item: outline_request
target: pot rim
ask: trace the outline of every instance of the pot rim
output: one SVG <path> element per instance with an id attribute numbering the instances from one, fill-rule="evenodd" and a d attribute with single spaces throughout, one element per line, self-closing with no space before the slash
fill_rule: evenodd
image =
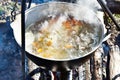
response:
<path id="1" fill-rule="evenodd" d="M 40 58 L 51 61 L 65 61 L 63 62 L 68 61 L 75 60 L 86 57 L 87 56 L 93 53 L 102 43 L 104 39 L 104 27 L 103 29 L 104 26 L 100 19 L 99 19 L 95 13 L 92 15 L 95 15 L 99 22 L 102 27 L 101 30 L 102 28 L 102 35 L 101 33 L 102 36 L 100 40 L 100 44 L 99 42 L 98 44 L 95 48 L 94 46 L 94 49 L 93 49 L 89 52 L 79 57 L 78 57 L 71 59 L 52 59 L 44 58 L 40 56 L 30 53 L 27 51 L 26 52 L 30 54 L 39 58 Z M 78 6 L 80 5 L 74 3 L 60 2 L 55 2 L 57 1 L 53 2 L 55 1 L 51 2 L 39 4 L 36 6 L 29 9 L 25 11 L 25 16 L 27 14 L 31 11 L 37 7 L 44 5 L 51 4 L 51 3 L 54 4 L 66 4 Z M 21 46 L 21 45 L 19 42 L 18 44 Z M 16 39 L 16 38 L 14 39 L 18 42 Z M 14 24 L 14 23 L 15 22 L 11 23 Z M 13 30 L 15 30 L 14 28 Z M 83 5 L 83 7 L 84 7 L 84 6 Z M 25 19 L 26 19 L 26 18 L 25 17 Z M 12 26 L 12 28 L 13 28 L 13 27 Z M 14 32 L 15 34 L 15 31 Z"/>

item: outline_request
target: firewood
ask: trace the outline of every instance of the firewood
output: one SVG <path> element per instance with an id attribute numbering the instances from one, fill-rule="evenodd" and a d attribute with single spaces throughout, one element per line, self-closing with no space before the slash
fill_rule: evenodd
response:
<path id="1" fill-rule="evenodd" d="M 94 75 L 94 80 L 102 80 L 102 57 L 101 56 L 103 51 L 101 46 L 100 48 L 99 48 L 95 51 L 94 55 L 93 59 L 94 57 L 94 67 L 93 68 L 94 74 L 93 77 Z"/>
<path id="2" fill-rule="evenodd" d="M 90 69 L 90 60 L 88 60 L 85 64 L 85 80 L 91 80 L 91 76 Z"/>
<path id="3" fill-rule="evenodd" d="M 115 46 L 111 46 L 110 57 L 110 67 L 109 65 L 110 69 L 110 80 L 120 80 L 120 49 L 116 44 Z"/>

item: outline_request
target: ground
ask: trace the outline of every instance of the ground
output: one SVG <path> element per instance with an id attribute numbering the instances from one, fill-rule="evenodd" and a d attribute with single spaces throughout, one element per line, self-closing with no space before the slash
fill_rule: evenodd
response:
<path id="1" fill-rule="evenodd" d="M 22 76 L 22 67 L 21 62 L 22 64 L 21 59 L 21 55 L 20 48 L 16 42 L 14 38 L 13 32 L 8 22 L 7 24 L 6 22 L 4 23 L 0 23 L 0 80 L 21 80 Z"/>

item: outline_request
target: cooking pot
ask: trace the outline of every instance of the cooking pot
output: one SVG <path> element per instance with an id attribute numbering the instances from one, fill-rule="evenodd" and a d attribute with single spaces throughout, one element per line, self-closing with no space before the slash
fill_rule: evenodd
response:
<path id="1" fill-rule="evenodd" d="M 29 53 L 29 50 L 28 52 L 26 48 L 26 56 L 36 64 L 42 68 L 45 69 L 53 71 L 70 71 L 72 69 L 78 68 L 78 67 L 90 58 L 92 54 L 101 44 L 104 38 L 104 26 L 101 21 L 92 10 L 90 10 L 84 6 L 78 5 L 78 4 L 62 2 L 50 2 L 48 3 L 41 4 L 27 10 L 26 9 L 25 16 L 25 24 L 26 28 L 33 23 L 35 23 L 35 22 L 40 20 L 46 16 L 51 15 L 57 15 L 63 13 L 70 13 L 68 14 L 72 15 L 78 19 L 90 24 L 91 25 L 93 25 L 97 27 L 99 31 L 99 38 L 98 42 L 94 48 L 95 49 L 93 49 L 89 52 L 88 53 L 81 56 L 77 58 L 71 59 L 55 60 L 47 59 L 39 57 L 32 53 Z M 20 15 L 18 15 L 17 19 L 11 24 L 11 28 L 12 27 L 14 32 L 14 36 L 18 44 L 21 46 L 21 24 Z"/>

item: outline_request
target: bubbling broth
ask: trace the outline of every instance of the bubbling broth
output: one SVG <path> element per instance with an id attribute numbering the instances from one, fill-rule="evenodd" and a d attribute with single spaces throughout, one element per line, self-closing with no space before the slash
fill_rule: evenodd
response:
<path id="1" fill-rule="evenodd" d="M 50 16 L 45 18 L 41 20 L 36 22 L 36 23 L 30 25 L 26 30 L 25 36 L 26 38 L 26 50 L 30 53 L 38 56 L 43 58 L 50 59 L 60 60 L 63 59 L 72 59 L 80 57 L 89 52 L 95 47 L 98 42 L 98 37 L 99 33 L 96 27 L 97 26 L 91 25 L 90 24 L 83 22 L 85 21 L 75 19 L 75 18 L 71 16 L 61 15 L 63 14 L 55 16 Z"/>

